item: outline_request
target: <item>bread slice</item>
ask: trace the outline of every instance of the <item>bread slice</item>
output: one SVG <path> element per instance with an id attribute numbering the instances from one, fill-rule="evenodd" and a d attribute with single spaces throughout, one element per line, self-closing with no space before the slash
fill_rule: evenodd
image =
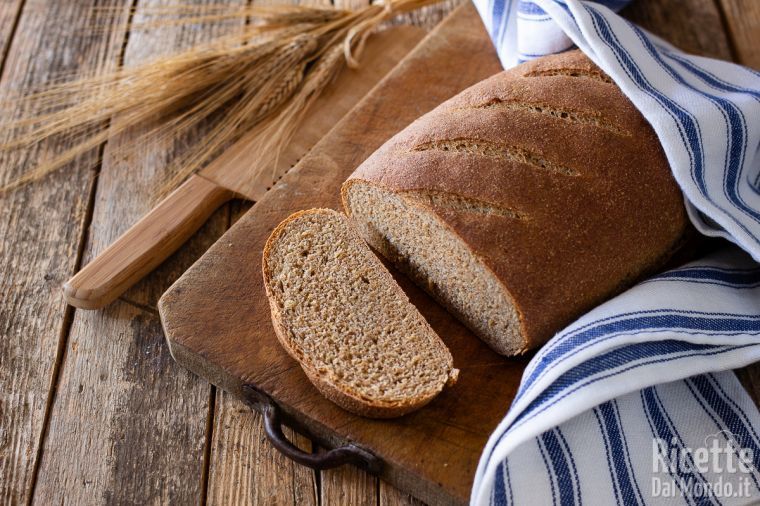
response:
<path id="1" fill-rule="evenodd" d="M 541 345 L 573 320 L 661 266 L 681 244 L 690 227 L 680 191 L 654 131 L 614 82 L 578 50 L 535 60 L 496 75 L 460 93 L 402 130 L 360 165 L 342 187 L 343 208 L 365 240 L 447 308 L 498 353 L 512 356 Z"/>
<path id="2" fill-rule="evenodd" d="M 282 345 L 299 363 L 310 380 L 323 395 L 348 411 L 367 417 L 386 418 L 402 415 L 428 404 L 446 385 L 455 383 L 458 374 L 448 348 L 411 303 L 389 273 L 361 239 L 343 214 L 327 209 L 314 209 L 294 213 L 274 229 L 265 246 L 263 256 L 263 275 L 275 330 Z"/>

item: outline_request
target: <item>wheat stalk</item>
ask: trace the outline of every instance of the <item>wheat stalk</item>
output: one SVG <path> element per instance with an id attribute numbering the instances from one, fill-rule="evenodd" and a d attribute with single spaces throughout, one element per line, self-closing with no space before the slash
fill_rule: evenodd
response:
<path id="1" fill-rule="evenodd" d="M 345 64 L 356 68 L 366 39 L 378 25 L 396 14 L 409 12 L 441 0 L 389 0 L 383 5 L 374 4 L 355 10 L 300 6 L 240 7 L 213 6 L 200 9 L 194 6 L 159 7 L 155 10 L 171 15 L 170 23 L 192 23 L 244 18 L 250 21 L 243 30 L 176 54 L 157 58 L 142 65 L 68 82 L 58 82 L 40 91 L 12 98 L 0 106 L 16 105 L 18 110 L 36 110 L 40 113 L 0 122 L 0 127 L 11 132 L 10 140 L 0 146 L 0 153 L 28 148 L 48 138 L 64 140 L 73 147 L 52 156 L 1 189 L 2 193 L 38 179 L 64 166 L 115 136 L 137 126 L 150 125 L 138 138 L 115 147 L 116 152 L 128 150 L 145 141 L 181 138 L 201 125 L 212 124 L 208 134 L 171 164 L 167 190 L 176 186 L 189 175 L 201 168 L 242 135 L 254 130 L 254 148 L 278 151 L 289 141 L 305 112 Z M 153 21 L 147 26 L 166 26 Z"/>

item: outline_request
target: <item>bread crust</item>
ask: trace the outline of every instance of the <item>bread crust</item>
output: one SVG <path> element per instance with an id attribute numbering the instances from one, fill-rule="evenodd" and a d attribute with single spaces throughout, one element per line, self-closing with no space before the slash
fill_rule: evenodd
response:
<path id="1" fill-rule="evenodd" d="M 458 236 L 494 275 L 514 302 L 520 318 L 525 350 L 541 345 L 571 321 L 664 263 L 679 245 L 689 226 L 680 191 L 654 131 L 619 88 L 579 50 L 529 62 L 491 77 L 450 99 L 400 132 L 360 165 L 342 188 L 343 205 L 351 216 L 347 195 L 352 184 L 362 181 L 402 195 L 406 192 L 434 192 L 438 195 L 472 199 L 505 213 L 482 214 L 425 202 L 425 207 Z"/>
<path id="2" fill-rule="evenodd" d="M 453 368 L 453 360 L 449 352 L 447 359 L 447 365 L 449 369 L 449 381 L 439 389 L 426 396 L 417 396 L 404 401 L 388 402 L 367 400 L 347 389 L 340 389 L 327 371 L 320 372 L 292 341 L 285 326 L 275 295 L 271 289 L 272 274 L 268 264 L 271 253 L 277 240 L 292 222 L 305 215 L 322 213 L 335 214 L 336 211 L 328 209 L 310 209 L 296 212 L 284 220 L 273 230 L 264 247 L 262 259 L 262 271 L 265 289 L 271 312 L 273 327 L 278 340 L 290 356 L 297 361 L 310 381 L 322 395 L 344 409 L 361 416 L 373 418 L 394 418 L 416 410 L 427 404 L 440 393 L 444 386 L 453 386 L 458 376 L 458 370 Z M 407 298 L 399 286 L 395 286 L 399 296 Z M 361 241 L 357 233 L 356 241 Z"/>

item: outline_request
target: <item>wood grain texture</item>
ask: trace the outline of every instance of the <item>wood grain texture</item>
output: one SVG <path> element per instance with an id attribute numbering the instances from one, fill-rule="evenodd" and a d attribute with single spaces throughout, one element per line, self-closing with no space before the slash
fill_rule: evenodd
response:
<path id="1" fill-rule="evenodd" d="M 182 504 L 201 502 L 210 393 L 210 386 L 176 365 L 162 341 L 161 329 L 152 306 L 157 296 L 228 227 L 228 211 L 224 208 L 214 214 L 189 243 L 144 281 L 125 294 L 131 303 L 119 302 L 101 312 L 76 311 L 45 444 L 35 497 L 40 504 L 56 504 L 64 498 L 73 504 L 96 502 L 123 504 L 147 503 Z M 84 255 L 85 261 L 92 258 L 153 207 L 153 190 L 165 179 L 167 162 L 202 132 L 171 142 L 147 142 L 121 154 L 115 150 L 140 132 L 131 132 L 110 140 L 104 151 L 90 230 Z M 156 31 L 132 30 L 124 57 L 125 65 L 134 65 L 160 53 L 175 50 L 243 26 L 237 21 L 194 26 L 168 26 Z M 145 20 L 142 8 L 167 3 L 152 0 L 140 3 L 135 14 L 136 23 Z M 75 466 L 70 464 L 71 455 L 77 455 Z"/>
<path id="2" fill-rule="evenodd" d="M 269 443 L 264 432 L 262 418 L 242 402 L 226 392 L 220 390 L 216 398 L 207 499 L 208 505 L 230 505 L 291 504 L 308 506 L 318 504 L 315 472 L 293 462 L 282 455 Z M 311 441 L 286 428 L 285 435 L 304 451 L 311 451 Z"/>
<path id="3" fill-rule="evenodd" d="M 262 245 L 275 225 L 293 211 L 313 207 L 339 208 L 339 186 L 360 162 L 388 138 L 423 113 L 454 94 L 500 69 L 492 46 L 474 9 L 469 5 L 432 34 L 290 172 L 162 297 L 159 307 L 173 356 L 181 363 L 238 396 L 242 383 L 252 382 L 272 396 L 283 409 L 290 422 L 308 430 L 324 446 L 333 447 L 350 440 L 371 449 L 387 464 L 380 476 L 434 503 L 463 502 L 469 495 L 470 484 L 480 452 L 490 432 L 503 415 L 519 381 L 525 361 L 500 359 L 436 304 L 402 277 L 398 281 L 451 349 L 456 366 L 463 368 L 459 383 L 419 411 L 396 420 L 382 421 L 364 419 L 343 411 L 316 392 L 295 362 L 286 354 L 274 337 L 260 270 Z M 483 381 L 493 384 L 490 390 L 483 388 Z M 411 105 L 408 96 L 416 97 Z"/>
<path id="4" fill-rule="evenodd" d="M 94 152 L 82 157 L 61 171 L 37 182 L 0 197 L 0 289 L 3 301 L 0 305 L 0 504 L 26 503 L 30 497 L 40 445 L 59 360 L 59 343 L 68 330 L 71 314 L 60 296 L 60 284 L 77 269 L 79 244 L 83 234 L 94 174 L 89 168 L 98 163 L 98 153 Z M 109 15 L 116 30 L 88 36 L 84 29 L 90 23 L 93 5 L 105 5 L 95 1 L 63 2 L 28 0 L 5 64 L 0 89 L 0 103 L 10 95 L 38 87 L 59 73 L 90 72 L 94 69 L 110 67 L 118 61 L 126 20 L 125 11 L 111 11 Z M 0 181 L 6 183 L 32 167 L 43 157 L 69 146 L 50 141 L 32 149 L 16 153 L 0 159 Z M 4 23 L 15 2 L 4 2 L 1 29 L 5 33 L 9 29 Z M 7 108 L 0 113 L 15 116 L 20 114 L 14 102 L 6 102 Z M 127 1 L 115 1 L 107 3 L 114 7 L 129 5 Z M 0 141 L 7 141 L 7 131 L 0 133 Z"/>
<path id="5" fill-rule="evenodd" d="M 168 163 L 188 146 L 204 135 L 204 127 L 201 127 L 185 137 L 171 141 L 154 141 L 138 147 L 131 152 L 119 153 L 119 148 L 141 133 L 137 131 L 111 139 L 106 146 L 95 202 L 88 247 L 83 258 L 83 265 L 88 263 L 154 207 L 155 190 L 166 180 Z M 151 273 L 123 294 L 122 298 L 138 305 L 154 308 L 159 297 L 226 229 L 229 219 L 227 209 L 222 208 L 213 215 L 197 233 L 183 245 L 182 250 L 172 255 Z M 176 51 L 243 27 L 241 20 L 227 20 L 199 25 L 168 26 L 159 30 L 141 29 L 131 31 L 124 62 L 125 66 L 134 65 L 160 54 Z M 245 4 L 247 0 L 226 0 L 222 2 L 211 0 L 196 0 L 196 4 L 227 5 Z M 176 5 L 172 0 L 141 0 L 140 6 L 153 7 L 167 4 Z M 134 22 L 141 26 L 148 20 L 138 8 Z"/>
<path id="6" fill-rule="evenodd" d="M 756 0 L 715 0 L 720 2 L 724 15 L 730 38 L 732 42 L 737 62 L 760 71 L 760 3 Z"/>
<path id="7" fill-rule="evenodd" d="M 19 17 L 25 0 L 6 0 L 0 3 L 0 69 L 1 69 L 9 48 L 18 17 Z"/>
<path id="8" fill-rule="evenodd" d="M 321 471 L 321 487 L 320 502 L 321 506 L 340 506 L 344 505 L 367 506 L 375 506 L 378 502 L 378 478 L 353 466 L 344 466 L 334 469 Z"/>
<path id="9" fill-rule="evenodd" d="M 381 480 L 379 486 L 378 502 L 379 506 L 422 506 L 425 504 L 406 493 L 402 492 L 396 488 Z"/>
<path id="10" fill-rule="evenodd" d="M 34 500 L 39 504 L 93 504 L 189 504 L 199 501 L 205 438 L 205 424 L 209 395 L 208 387 L 177 366 L 166 351 L 161 334 L 159 322 L 155 315 L 120 301 L 102 311 L 85 313 L 85 317 L 75 317 L 66 354 L 66 359 L 45 445 Z"/>

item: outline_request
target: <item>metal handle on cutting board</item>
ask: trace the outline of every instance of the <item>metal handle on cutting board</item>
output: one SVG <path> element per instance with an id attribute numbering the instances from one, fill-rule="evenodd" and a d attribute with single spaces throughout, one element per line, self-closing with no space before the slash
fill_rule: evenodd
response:
<path id="1" fill-rule="evenodd" d="M 73 306 L 84 309 L 97 309 L 111 302 L 176 251 L 209 217 L 220 206 L 234 197 L 232 192 L 198 175 L 193 175 L 183 184 L 73 277 L 64 284 L 63 290 L 66 301 Z"/>
<path id="2" fill-rule="evenodd" d="M 246 384 L 243 388 L 243 393 L 247 403 L 263 415 L 265 432 L 271 444 L 287 457 L 300 464 L 311 468 L 320 470 L 333 468 L 346 464 L 353 464 L 373 473 L 377 473 L 380 468 L 380 460 L 370 452 L 353 444 L 350 444 L 321 453 L 314 454 L 305 452 L 294 445 L 286 438 L 282 431 L 279 410 L 270 397 L 252 385 Z"/>

